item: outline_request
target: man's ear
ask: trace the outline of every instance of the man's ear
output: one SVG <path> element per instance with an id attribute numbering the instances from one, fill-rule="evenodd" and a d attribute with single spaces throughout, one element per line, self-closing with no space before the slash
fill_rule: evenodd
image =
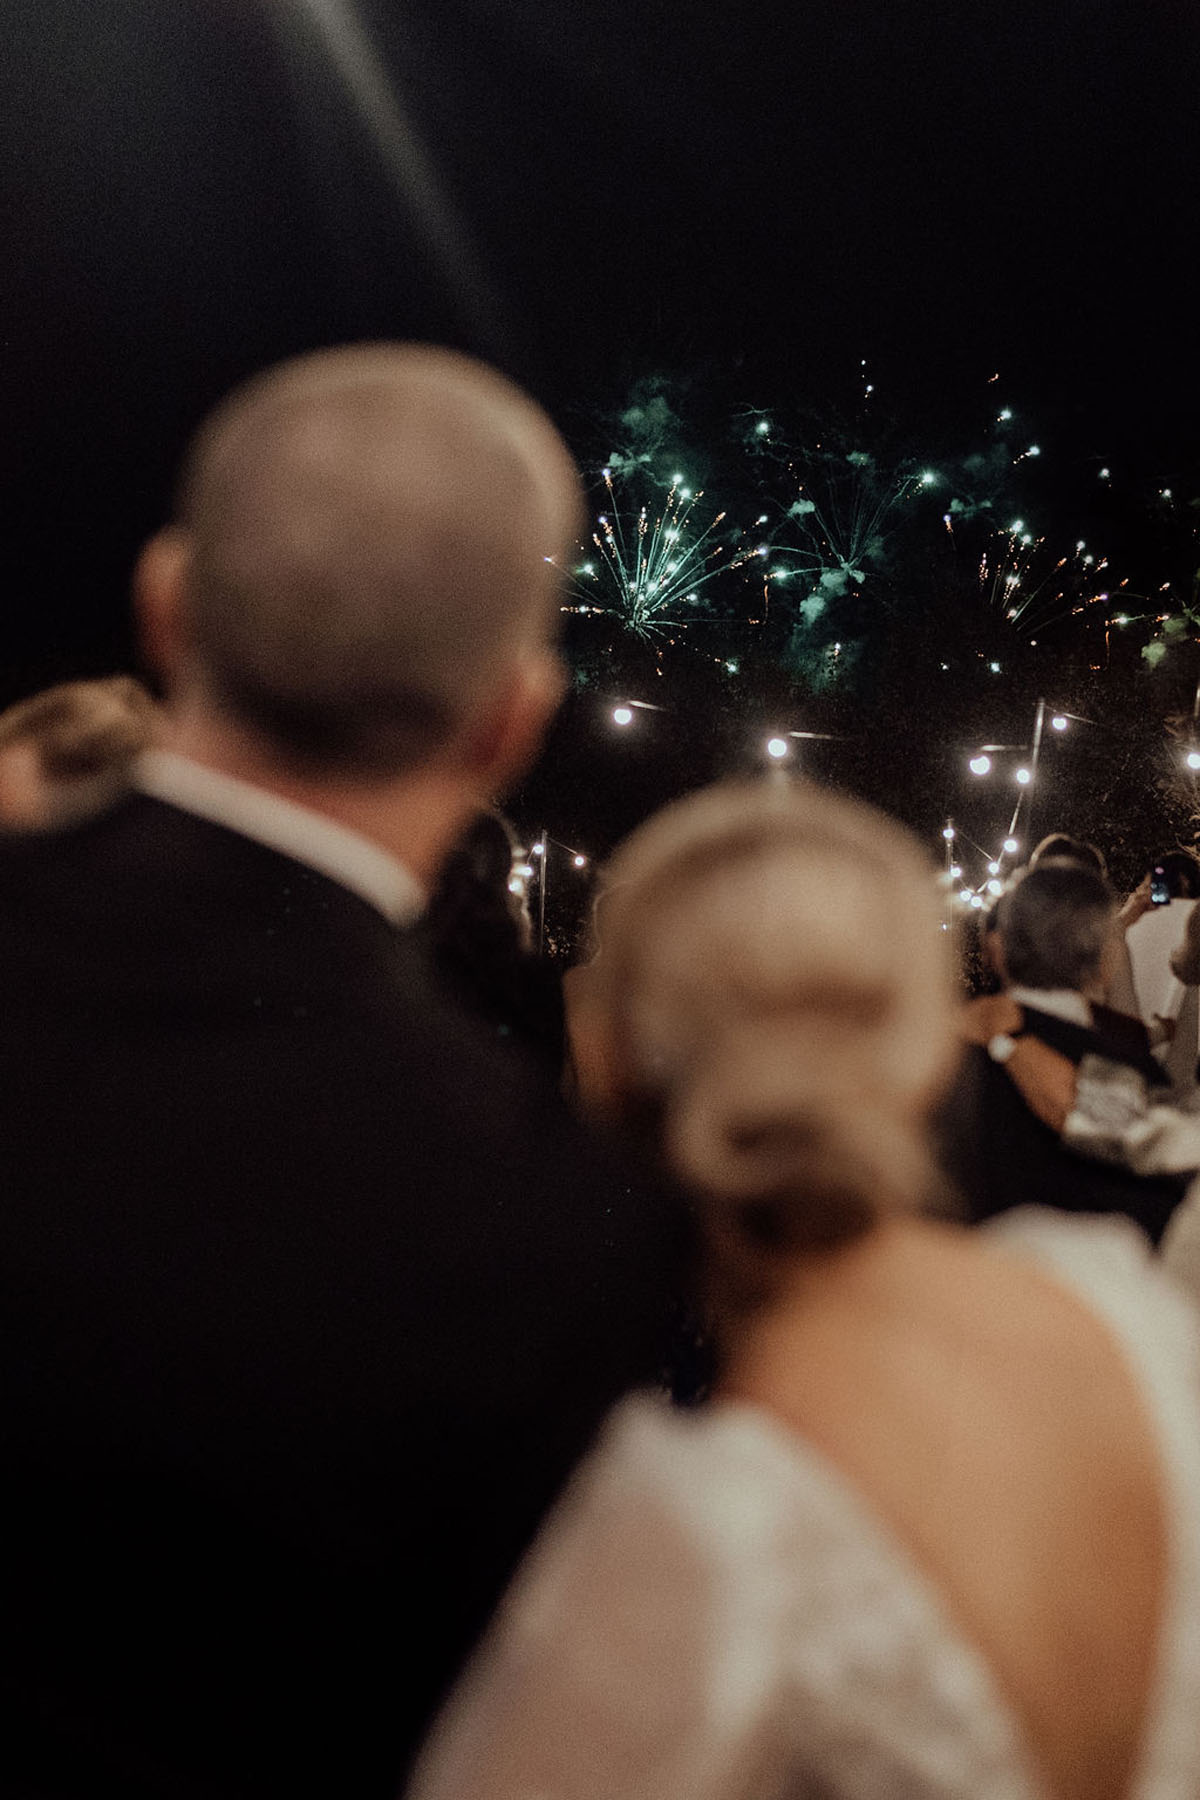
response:
<path id="1" fill-rule="evenodd" d="M 142 550 L 133 572 L 132 593 L 139 647 L 145 663 L 169 692 L 177 685 L 182 664 L 185 660 L 186 634 L 183 600 L 190 549 L 186 533 L 175 527 L 167 527 L 149 540 Z"/>
<path id="2" fill-rule="evenodd" d="M 551 719 L 563 698 L 568 678 L 565 666 L 554 651 L 547 649 L 525 655 L 513 668 L 506 684 L 487 712 L 460 740 L 460 758 L 481 794 L 499 797 L 517 781 L 535 761 Z"/>

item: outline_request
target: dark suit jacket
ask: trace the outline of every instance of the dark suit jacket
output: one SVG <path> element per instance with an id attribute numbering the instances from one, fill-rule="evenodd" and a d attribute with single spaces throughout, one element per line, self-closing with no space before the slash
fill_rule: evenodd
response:
<path id="1" fill-rule="evenodd" d="M 0 1544 L 0 1793 L 26 1796 L 394 1796 L 417 1738 L 560 1483 L 614 1397 L 655 1372 L 683 1235 L 668 1202 L 630 1191 L 514 1055 L 499 1055 L 433 992 L 415 946 L 358 897 L 284 856 L 157 801 L 137 795 L 70 831 L 0 843 L 0 1493 L 6 1524 Z"/>
<path id="2" fill-rule="evenodd" d="M 1144 1177 L 1078 1154 L 1032 1112 L 1002 1065 L 994 1062 L 984 1048 L 967 1046 L 955 1083 L 940 1112 L 937 1129 L 943 1164 L 964 1202 L 968 1218 L 979 1221 L 1015 1206 L 1032 1204 L 1079 1212 L 1122 1212 L 1135 1220 L 1157 1244 L 1191 1177 Z M 1144 1028 L 1104 1009 L 1093 1009 L 1098 1030 L 1085 1028 L 1023 1006 L 1025 1030 L 1077 1065 L 1091 1053 L 1137 1068 L 1152 1088 L 1164 1086 L 1165 1076 L 1149 1052 Z"/>

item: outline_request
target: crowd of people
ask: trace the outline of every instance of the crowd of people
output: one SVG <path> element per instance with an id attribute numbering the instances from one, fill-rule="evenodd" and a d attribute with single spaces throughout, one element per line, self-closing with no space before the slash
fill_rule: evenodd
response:
<path id="1" fill-rule="evenodd" d="M 385 343 L 316 353 L 263 373 L 219 406 L 188 451 L 172 519 L 142 550 L 132 583 L 146 677 L 63 684 L 0 715 L 0 1137 L 3 1143 L 4 1553 L 0 1790 L 22 1800 L 267 1800 L 267 1796 L 519 1800 L 1182 1800 L 1200 1793 L 1200 1031 L 1200 861 L 1173 850 L 1120 905 L 1096 847 L 1060 833 L 1042 843 L 984 920 L 980 992 L 963 988 L 928 859 L 904 828 L 862 803 L 789 779 L 718 783 L 642 824 L 603 872 L 589 955 L 561 983 L 535 954 L 501 799 L 532 761 L 563 690 L 557 567 L 580 530 L 581 490 L 567 447 L 533 401 L 493 371 L 451 352 Z"/>

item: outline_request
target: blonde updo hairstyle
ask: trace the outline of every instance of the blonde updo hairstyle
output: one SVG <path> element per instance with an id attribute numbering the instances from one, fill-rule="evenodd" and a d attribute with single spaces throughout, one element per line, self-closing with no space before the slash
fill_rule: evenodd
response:
<path id="1" fill-rule="evenodd" d="M 698 1201 L 714 1251 L 760 1285 L 781 1254 L 832 1250 L 864 1234 L 885 1214 L 929 1208 L 942 1194 L 927 1146 L 927 1115 L 952 1065 L 953 992 L 931 868 L 906 830 L 873 809 L 804 784 L 734 783 L 716 785 L 665 809 L 632 835 L 608 866 L 604 903 L 604 953 L 594 966 L 594 999 L 609 1039 L 613 1091 L 603 1098 L 619 1123 L 648 1134 L 662 1167 Z"/>

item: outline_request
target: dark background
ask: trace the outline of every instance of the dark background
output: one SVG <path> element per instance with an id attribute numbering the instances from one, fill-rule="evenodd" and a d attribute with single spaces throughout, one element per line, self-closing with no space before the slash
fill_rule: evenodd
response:
<path id="1" fill-rule="evenodd" d="M 162 518 L 181 444 L 205 408 L 243 373 L 309 345 L 375 335 L 436 337 L 494 358 L 548 403 L 586 460 L 635 380 L 658 370 L 689 380 L 710 407 L 840 404 L 865 359 L 890 411 L 935 448 L 979 408 L 989 375 L 1030 415 L 1071 517 L 1099 460 L 1114 467 L 1127 495 L 1189 480 L 1196 467 L 1199 16 L 1181 0 L 1008 0 L 1004 6 L 847 0 L 821 6 L 572 4 L 551 0 L 361 0 L 351 17 L 369 35 L 412 136 L 401 154 L 339 67 L 319 26 L 347 13 L 329 0 L 9 0 L 0 86 L 0 444 L 1 701 L 56 677 L 119 666 L 132 657 L 124 590 L 136 545 Z M 528 830 L 544 820 L 567 842 L 600 852 L 651 803 L 735 765 L 758 726 L 753 698 L 733 710 L 685 680 L 634 754 L 577 694 L 540 770 L 513 803 Z M 926 830 L 946 806 L 939 729 L 898 663 L 837 721 L 860 750 L 826 752 L 824 773 L 877 794 Z M 1097 775 L 1107 821 L 1163 775 L 1146 764 L 1171 709 L 1186 708 L 1190 666 L 1147 702 L 1136 659 L 1105 671 L 1108 738 L 1135 747 L 1126 783 Z M 960 720 L 949 704 L 942 736 L 1019 729 L 1016 723 Z M 1010 708 L 1025 733 L 1032 698 L 1017 687 Z"/>

